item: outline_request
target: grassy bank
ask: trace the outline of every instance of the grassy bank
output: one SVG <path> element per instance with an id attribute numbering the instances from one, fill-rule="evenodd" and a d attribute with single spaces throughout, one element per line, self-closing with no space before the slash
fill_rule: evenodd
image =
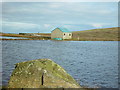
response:
<path id="1" fill-rule="evenodd" d="M 72 39 L 66 40 L 62 40 L 65 41 L 120 41 L 120 38 L 118 34 L 119 34 L 120 30 L 120 28 L 116 27 L 112 28 L 108 28 L 96 29 L 81 31 L 78 31 L 72 32 Z M 0 40 L 51 40 L 51 34 L 49 33 L 41 33 L 37 34 L 41 36 L 32 36 L 26 35 L 12 34 L 4 33 L 0 33 L 0 36 L 16 37 L 22 37 L 27 38 L 29 39 L 4 39 L 4 38 Z"/>
<path id="2" fill-rule="evenodd" d="M 81 31 L 77 31 L 73 32 L 73 39 L 72 40 L 89 41 L 120 41 L 120 36 L 119 38 L 118 33 L 120 30 L 119 31 L 120 28 L 116 27 L 113 28 L 108 28 L 96 29 Z"/>
<path id="3" fill-rule="evenodd" d="M 35 36 L 21 35 L 17 34 L 5 33 L 1 33 L 0 36 L 13 37 L 19 37 L 28 38 L 26 39 L 8 39 L 4 38 L 4 37 L 0 39 L 1 40 L 47 40 L 51 38 L 47 36 L 49 34 L 42 34 L 42 36 Z M 45 35 L 45 36 L 44 37 L 44 35 Z"/>

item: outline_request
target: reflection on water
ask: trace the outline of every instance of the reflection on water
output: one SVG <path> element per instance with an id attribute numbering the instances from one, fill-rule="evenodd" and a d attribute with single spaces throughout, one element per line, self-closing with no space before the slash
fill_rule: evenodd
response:
<path id="1" fill-rule="evenodd" d="M 18 40 L 14 41 L 3 41 L 2 46 L 2 51 L 3 57 L 2 55 L 3 70 L 2 75 L 3 73 L 3 84 L 7 84 L 8 81 L 12 71 L 14 69 L 15 63 L 21 62 L 29 60 L 44 58 L 48 58 L 53 60 L 60 65 L 65 68 L 65 70 L 75 78 L 82 86 L 91 87 L 103 87 L 114 88 L 118 87 L 118 42 L 114 41 L 58 41 L 60 42 L 54 41 L 43 41 L 35 40 L 28 41 L 30 40 L 25 41 L 23 40 L 17 41 Z"/>

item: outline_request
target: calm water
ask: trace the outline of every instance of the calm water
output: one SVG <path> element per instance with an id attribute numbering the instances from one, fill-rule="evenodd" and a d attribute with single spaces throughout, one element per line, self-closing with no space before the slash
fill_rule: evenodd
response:
<path id="1" fill-rule="evenodd" d="M 23 41 L 25 40 L 16 41 L 2 41 L 2 61 L 3 69 L 2 76 L 3 74 L 3 79 L 2 81 L 3 85 L 7 84 L 8 81 L 12 71 L 13 70 L 15 65 L 13 64 L 29 60 L 44 58 L 48 58 L 51 59 L 60 65 L 71 75 L 83 86 L 95 88 L 93 87 L 97 87 L 116 88 L 118 87 L 118 42 L 116 41 L 45 41 L 31 40 Z"/>

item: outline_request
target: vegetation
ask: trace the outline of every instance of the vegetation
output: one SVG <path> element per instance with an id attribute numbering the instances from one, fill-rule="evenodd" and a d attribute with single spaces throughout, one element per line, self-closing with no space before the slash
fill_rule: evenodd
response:
<path id="1" fill-rule="evenodd" d="M 50 35 L 51 34 L 45 34 L 41 33 L 41 36 L 37 36 L 23 35 L 16 34 L 8 33 L 1 33 L 0 36 L 14 37 L 20 37 L 29 38 L 27 39 L 6 39 L 4 38 L 0 39 L 1 40 L 47 40 L 51 38 Z"/>
<path id="2" fill-rule="evenodd" d="M 119 27 L 112 27 L 114 28 L 109 28 L 95 29 L 82 31 L 78 31 L 72 32 L 73 35 L 71 40 L 70 39 L 68 40 L 63 40 L 65 41 L 120 41 L 119 32 L 120 32 Z M 32 33 L 28 33 L 24 34 L 23 32 L 23 36 L 21 33 L 21 35 L 17 34 L 4 33 L 0 33 L 0 36 L 16 37 L 24 37 L 29 39 L 3 39 L 5 38 L 1 39 L 0 40 L 46 40 L 51 39 L 51 34 L 49 33 L 36 33 L 40 36 L 28 35 L 26 34 L 30 34 Z"/>
<path id="3" fill-rule="evenodd" d="M 73 40 L 88 41 L 119 41 L 120 39 L 120 37 L 118 35 L 120 31 L 118 27 L 113 27 L 115 28 L 108 28 L 96 29 L 81 31 L 77 31 L 73 32 Z"/>

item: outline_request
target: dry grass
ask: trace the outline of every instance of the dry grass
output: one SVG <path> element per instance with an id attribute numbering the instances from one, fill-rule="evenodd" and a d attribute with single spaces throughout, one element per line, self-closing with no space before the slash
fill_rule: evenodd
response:
<path id="1" fill-rule="evenodd" d="M 118 35 L 120 32 L 120 28 L 118 27 L 113 27 L 115 28 L 110 28 L 96 29 L 82 31 L 78 31 L 72 32 L 73 36 L 71 40 L 63 40 L 66 41 L 120 41 L 120 36 Z M 16 37 L 21 37 L 30 38 L 28 39 L 23 39 L 26 40 L 46 40 L 51 39 L 51 34 L 49 33 L 39 33 L 37 34 L 42 36 L 43 37 L 36 36 L 32 36 L 24 35 L 14 34 L 0 33 L 0 36 Z M 18 39 L 1 39 L 4 40 L 20 40 Z"/>
<path id="2" fill-rule="evenodd" d="M 0 36 L 14 37 L 20 37 L 29 38 L 27 39 L 4 39 L 6 38 L 0 39 L 1 40 L 45 40 L 50 39 L 50 36 L 49 38 L 50 34 L 42 34 L 41 38 L 40 36 L 30 36 L 26 35 L 12 34 L 4 33 L 0 33 Z"/>
<path id="3" fill-rule="evenodd" d="M 116 41 L 120 40 L 120 37 L 118 35 L 120 30 L 118 30 L 120 29 L 116 27 L 114 28 L 110 28 L 96 29 L 83 31 L 79 31 L 73 32 L 73 40 L 88 41 Z"/>

